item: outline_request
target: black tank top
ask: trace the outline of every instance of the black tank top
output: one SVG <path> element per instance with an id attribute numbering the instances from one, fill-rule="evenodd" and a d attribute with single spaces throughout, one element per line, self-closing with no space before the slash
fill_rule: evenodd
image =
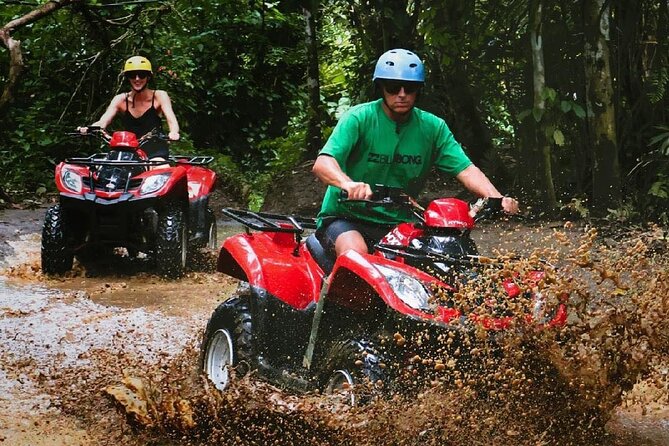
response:
<path id="1" fill-rule="evenodd" d="M 150 107 L 139 117 L 134 117 L 129 111 L 129 93 L 126 93 L 125 101 L 126 105 L 125 113 L 121 114 L 121 120 L 124 130 L 133 132 L 139 138 L 156 128 L 162 134 L 162 121 L 154 105 L 155 92 L 154 90 Z M 141 148 L 146 152 L 149 158 L 158 157 L 166 158 L 169 154 L 167 142 L 159 139 L 151 139 L 143 144 Z"/>

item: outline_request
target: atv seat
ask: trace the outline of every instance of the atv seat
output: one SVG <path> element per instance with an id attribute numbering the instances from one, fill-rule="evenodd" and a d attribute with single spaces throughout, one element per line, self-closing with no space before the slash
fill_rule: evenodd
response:
<path id="1" fill-rule="evenodd" d="M 329 275 L 334 265 L 335 261 L 335 257 L 327 253 L 320 242 L 317 238 L 315 234 L 312 234 L 306 238 L 306 246 L 308 250 L 318 265 L 322 268 L 325 275 Z"/>

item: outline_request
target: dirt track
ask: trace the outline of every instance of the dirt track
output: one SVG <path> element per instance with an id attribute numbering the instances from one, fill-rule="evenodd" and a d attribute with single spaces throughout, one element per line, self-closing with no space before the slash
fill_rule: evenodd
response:
<path id="1" fill-rule="evenodd" d="M 188 346 L 197 345 L 199 333 L 217 302 L 224 298 L 234 284 L 220 274 L 209 272 L 191 272 L 182 280 L 175 282 L 165 281 L 149 272 L 130 268 L 127 274 L 112 271 L 116 265 L 111 265 L 91 276 L 76 268 L 71 276 L 60 279 L 45 279 L 39 271 L 39 244 L 44 208 L 32 210 L 15 209 L 0 211 L 0 268 L 5 272 L 0 277 L 0 355 L 3 359 L 0 375 L 0 441 L 13 445 L 36 445 L 109 444 L 109 433 L 87 428 L 77 418 L 63 413 L 62 384 L 87 386 L 87 382 L 94 383 L 119 381 L 125 372 L 172 357 Z M 70 375 L 74 369 L 84 379 L 76 385 Z M 100 388 L 91 388 L 90 392 L 102 398 Z M 107 416 L 113 416 L 113 405 L 107 405 Z"/>
<path id="2" fill-rule="evenodd" d="M 39 270 L 39 236 L 44 208 L 34 210 L 0 210 L 0 281 L 0 355 L 3 359 L 0 369 L 0 442 L 18 446 L 37 445 L 142 444 L 142 437 L 129 430 L 124 416 L 103 392 L 105 386 L 117 384 L 123 377 L 141 373 L 180 355 L 195 366 L 195 354 L 200 334 L 212 309 L 237 285 L 217 272 L 196 272 L 177 282 L 164 281 L 142 268 L 119 274 L 114 264 L 91 276 L 80 269 L 64 279 L 44 279 Z M 644 407 L 637 404 L 620 409 L 609 429 L 615 434 L 617 445 L 669 445 L 669 413 L 665 407 Z M 520 228 L 506 227 L 502 236 L 499 228 L 483 228 L 477 240 L 483 252 L 499 243 L 527 247 L 540 240 L 550 228 Z M 644 388 L 636 388 L 642 397 Z"/>

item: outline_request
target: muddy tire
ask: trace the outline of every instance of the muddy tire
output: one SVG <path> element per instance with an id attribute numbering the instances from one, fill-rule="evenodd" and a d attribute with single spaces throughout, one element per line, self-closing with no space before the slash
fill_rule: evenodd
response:
<path id="1" fill-rule="evenodd" d="M 46 213 L 42 232 L 41 251 L 41 266 L 43 274 L 54 275 L 61 275 L 71 270 L 74 256 L 72 251 L 67 247 L 66 240 L 66 231 L 64 213 L 60 205 L 56 205 L 49 208 Z"/>
<path id="2" fill-rule="evenodd" d="M 231 368 L 235 369 L 236 376 L 242 376 L 250 370 L 253 356 L 252 321 L 248 298 L 246 294 L 238 295 L 219 305 L 213 313 L 207 325 L 201 346 L 200 361 L 200 368 L 217 389 L 224 390 L 229 385 Z"/>
<path id="3" fill-rule="evenodd" d="M 217 241 L 217 227 L 215 215 L 211 209 L 207 208 L 205 225 L 204 230 L 204 237 L 199 237 L 195 242 L 189 241 L 188 250 L 188 259 L 187 257 L 188 268 L 195 271 L 203 270 L 210 271 L 215 269 L 215 261 L 212 261 L 212 256 L 215 255 L 218 248 Z"/>
<path id="4" fill-rule="evenodd" d="M 182 209 L 176 207 L 172 207 L 167 209 L 160 215 L 158 223 L 156 243 L 156 265 L 158 274 L 167 278 L 174 279 L 183 276 L 185 270 L 187 255 L 187 229 Z"/>
<path id="5" fill-rule="evenodd" d="M 367 340 L 361 339 L 359 340 L 348 340 L 335 343 L 330 349 L 323 364 L 320 380 L 323 393 L 335 396 L 343 402 L 352 406 L 364 405 L 383 395 L 383 390 L 387 383 L 382 356 L 373 343 Z"/>

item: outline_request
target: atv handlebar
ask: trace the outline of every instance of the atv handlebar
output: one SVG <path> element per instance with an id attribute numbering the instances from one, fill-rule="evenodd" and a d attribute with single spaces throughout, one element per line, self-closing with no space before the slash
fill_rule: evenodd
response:
<path id="1" fill-rule="evenodd" d="M 111 139 L 111 135 L 107 132 L 105 128 L 98 126 L 83 126 L 81 127 L 77 127 L 75 132 L 67 133 L 67 135 L 72 136 L 80 136 L 78 137 L 87 136 L 94 136 L 98 137 L 108 143 Z"/>
<path id="2" fill-rule="evenodd" d="M 66 133 L 70 136 L 95 136 L 101 139 L 107 143 L 111 141 L 112 137 L 105 128 L 98 126 L 82 126 L 76 128 L 76 132 Z M 167 137 L 168 136 L 158 128 L 155 128 L 136 139 L 140 148 L 145 142 L 151 139 L 158 139 L 169 143 L 173 141 Z"/>
<path id="3" fill-rule="evenodd" d="M 369 199 L 348 199 L 348 193 L 344 190 L 340 191 L 339 202 L 356 203 L 364 203 L 369 207 L 381 206 L 389 208 L 396 208 L 400 207 L 409 208 L 422 222 L 425 209 L 413 198 L 404 192 L 401 188 L 382 185 L 374 185 L 372 192 L 372 197 Z M 470 213 L 476 222 L 503 213 L 502 197 L 486 197 L 478 199 L 470 204 Z"/>

